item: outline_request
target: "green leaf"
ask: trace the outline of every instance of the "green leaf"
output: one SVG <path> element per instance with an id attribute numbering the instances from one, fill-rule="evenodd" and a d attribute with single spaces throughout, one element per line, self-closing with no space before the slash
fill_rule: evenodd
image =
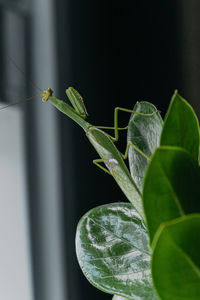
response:
<path id="1" fill-rule="evenodd" d="M 167 113 L 165 119 L 161 136 L 161 140 L 160 144 L 163 145 L 176 146 L 181 147 L 188 151 L 194 158 L 194 159 L 198 160 L 199 152 L 200 137 L 199 132 L 199 123 L 194 111 L 187 101 L 183 99 L 176 91 L 173 96 Z"/>
<path id="2" fill-rule="evenodd" d="M 181 148 L 171 147 L 161 147 L 156 150 L 148 167 L 144 182 L 143 197 L 143 205 L 145 211 L 151 242 L 156 231 L 161 223 L 168 221 L 186 214 L 200 212 L 200 191 L 199 187 L 200 179 L 200 170 L 198 164 L 188 152 Z"/>
<path id="3" fill-rule="evenodd" d="M 155 148 L 159 146 L 160 141 L 160 137 L 163 124 L 163 121 L 159 113 L 157 113 L 152 116 L 143 116 L 133 113 L 130 118 L 129 125 L 128 124 L 127 142 L 130 142 L 139 148 L 146 156 L 151 157 L 152 153 L 154 152 Z M 132 147 L 130 147 L 128 155 L 129 160 L 129 164 L 131 175 L 134 180 L 141 191 L 144 175 L 148 164 L 148 160 L 141 154 Z M 157 111 L 156 107 L 152 104 L 148 102 L 137 102 L 133 109 L 135 111 L 140 112 L 146 114 L 150 114 Z"/>
<path id="4" fill-rule="evenodd" d="M 153 289 L 151 276 L 150 265 L 151 253 L 148 246 L 148 237 L 145 226 L 140 216 L 129 203 L 115 203 L 111 204 L 105 205 L 93 209 L 83 216 L 78 224 L 76 236 L 76 252 L 80 266 L 84 274 L 92 284 L 102 291 L 135 300 L 158 299 Z"/>
<path id="5" fill-rule="evenodd" d="M 162 300 L 195 300 L 200 299 L 200 215 L 190 215 L 179 218 L 161 226 L 155 236 L 153 243 L 152 270 L 152 273 L 155 286 Z"/>

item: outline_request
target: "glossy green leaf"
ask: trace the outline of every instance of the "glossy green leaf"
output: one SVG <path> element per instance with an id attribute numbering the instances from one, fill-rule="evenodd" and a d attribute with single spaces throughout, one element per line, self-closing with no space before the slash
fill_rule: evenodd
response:
<path id="1" fill-rule="evenodd" d="M 196 300 L 200 299 L 200 214 L 196 215 L 191 215 L 185 216 L 162 225 L 161 226 L 158 231 L 153 242 L 152 273 L 155 286 L 162 300 Z"/>
<path id="2" fill-rule="evenodd" d="M 143 116 L 133 113 L 130 118 L 129 125 L 128 124 L 127 142 L 131 142 L 141 150 L 145 154 L 150 158 L 153 152 L 154 152 L 155 148 L 159 146 L 160 141 L 160 137 L 163 124 L 163 121 L 159 113 L 157 113 L 152 116 Z M 145 157 L 132 147 L 130 147 L 128 155 L 129 160 L 129 164 L 131 175 L 134 180 L 141 191 L 144 175 L 148 164 L 148 160 Z M 146 114 L 150 114 L 157 111 L 156 107 L 152 104 L 148 102 L 137 102 L 133 109 L 135 111 Z"/>
<path id="3" fill-rule="evenodd" d="M 138 214 L 129 203 L 115 203 L 111 204 L 105 205 L 93 209 L 83 216 L 78 224 L 76 236 L 76 252 L 80 266 L 84 274 L 91 283 L 102 291 L 135 300 L 158 299 L 154 291 L 152 284 L 150 265 L 151 253 L 148 246 L 148 236 L 143 222 Z"/>
<path id="4" fill-rule="evenodd" d="M 160 144 L 163 145 L 176 146 L 181 147 L 188 151 L 194 158 L 194 159 L 198 160 L 199 152 L 200 139 L 199 130 L 199 123 L 197 118 L 193 109 L 187 101 L 183 99 L 176 91 L 173 96 L 167 113 L 165 119 L 161 136 L 161 140 Z"/>
<path id="5" fill-rule="evenodd" d="M 151 242 L 156 231 L 161 223 L 168 221 L 186 214 L 200 212 L 200 190 L 199 186 L 200 180 L 200 170 L 198 164 L 188 152 L 181 148 L 171 147 L 161 147 L 156 150 L 148 167 L 144 182 L 143 197 L 143 203 Z"/>

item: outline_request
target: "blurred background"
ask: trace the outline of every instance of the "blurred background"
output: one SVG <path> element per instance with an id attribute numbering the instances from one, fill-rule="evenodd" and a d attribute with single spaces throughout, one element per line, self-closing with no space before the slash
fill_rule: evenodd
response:
<path id="1" fill-rule="evenodd" d="M 154 103 L 164 116 L 171 97 L 175 89 L 199 111 L 200 80 L 200 2 L 196 0 L 158 1 L 52 0 L 0 0 L 0 99 L 3 106 L 40 93 L 35 84 L 41 89 L 52 88 L 58 98 L 66 99 L 65 90 L 68 86 L 73 86 L 83 95 L 89 115 L 89 120 L 92 124 L 112 126 L 114 107 L 119 106 L 132 109 L 137 100 L 146 100 Z M 50 104 L 41 103 L 40 98 L 0 111 L 0 300 L 75 300 L 112 299 L 111 295 L 104 294 L 91 286 L 83 276 L 76 260 L 74 241 L 77 222 L 83 214 L 93 207 L 110 202 L 127 201 L 112 178 L 93 165 L 92 161 L 97 155 L 80 128 L 66 117 L 54 109 Z M 119 118 L 121 126 L 127 126 L 129 115 L 121 113 Z M 125 148 L 125 135 L 121 134 L 118 146 L 122 152 Z"/>

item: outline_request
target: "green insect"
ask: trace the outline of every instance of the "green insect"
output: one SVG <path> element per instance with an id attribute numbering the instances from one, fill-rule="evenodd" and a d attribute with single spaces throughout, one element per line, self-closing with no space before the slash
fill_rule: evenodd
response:
<path id="1" fill-rule="evenodd" d="M 142 204 L 141 197 L 141 193 L 138 188 L 136 184 L 132 178 L 126 165 L 124 161 L 127 157 L 129 149 L 132 146 L 139 152 L 148 159 L 149 159 L 141 150 L 131 143 L 128 143 L 126 149 L 125 154 L 120 153 L 116 147 L 114 142 L 118 140 L 119 130 L 127 129 L 127 127 L 122 128 L 118 128 L 118 112 L 121 111 L 132 113 L 134 113 L 145 116 L 150 117 L 158 111 L 149 114 L 145 114 L 131 110 L 119 107 L 115 108 L 114 115 L 114 127 L 94 126 L 89 123 L 85 120 L 88 116 L 82 97 L 74 88 L 70 87 L 66 91 L 66 93 L 72 105 L 72 106 L 63 101 L 58 99 L 53 96 L 53 91 L 49 88 L 43 92 L 42 96 L 42 100 L 46 102 L 48 100 L 59 110 L 77 123 L 85 132 L 87 137 L 101 158 L 93 160 L 93 163 L 114 177 L 114 178 L 124 193 L 143 219 L 145 219 Z M 111 136 L 103 131 L 102 129 L 114 129 L 114 137 Z M 105 164 L 107 168 L 101 165 L 101 162 Z"/>
<path id="2" fill-rule="evenodd" d="M 144 220 L 145 220 L 141 198 L 141 193 L 133 179 L 124 161 L 128 157 L 129 148 L 133 147 L 148 160 L 149 159 L 140 149 L 130 142 L 127 145 L 125 155 L 119 152 L 114 143 L 118 140 L 119 134 L 119 130 L 124 130 L 128 128 L 128 126 L 123 128 L 118 128 L 118 112 L 121 111 L 138 114 L 142 116 L 150 117 L 159 111 L 147 114 L 119 107 L 115 108 L 114 113 L 114 127 L 94 126 L 89 123 L 85 120 L 88 115 L 83 99 L 79 93 L 74 88 L 70 87 L 66 90 L 66 93 L 72 105 L 72 106 L 63 101 L 58 99 L 53 96 L 53 91 L 50 87 L 43 91 L 32 82 L 31 82 L 35 88 L 42 92 L 42 100 L 45 102 L 49 100 L 56 108 L 73 120 L 85 131 L 87 137 L 101 158 L 93 160 L 93 163 L 109 174 L 113 176 L 119 186 L 129 200 Z M 38 95 L 25 99 L 26 100 L 3 106 L 0 110 L 4 109 L 10 106 L 25 102 L 38 96 Z M 114 130 L 114 137 L 104 132 L 102 129 L 110 129 Z M 8 58 L 23 75 L 24 73 L 9 56 Z M 102 164 L 106 165 L 106 169 Z"/>

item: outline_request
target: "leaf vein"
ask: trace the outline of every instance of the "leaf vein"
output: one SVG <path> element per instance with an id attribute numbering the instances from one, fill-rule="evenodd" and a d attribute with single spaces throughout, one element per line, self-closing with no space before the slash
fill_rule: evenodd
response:
<path id="1" fill-rule="evenodd" d="M 127 240 L 123 237 L 119 236 L 113 232 L 106 228 L 100 224 L 94 221 L 91 217 L 88 217 L 86 218 L 90 220 L 95 224 L 109 233 L 115 236 L 115 237 L 124 241 L 124 243 L 126 243 L 130 245 L 135 248 L 142 253 L 144 253 L 148 255 L 149 256 L 150 254 L 149 253 L 145 251 L 140 249 L 134 245 L 128 240 Z"/>

